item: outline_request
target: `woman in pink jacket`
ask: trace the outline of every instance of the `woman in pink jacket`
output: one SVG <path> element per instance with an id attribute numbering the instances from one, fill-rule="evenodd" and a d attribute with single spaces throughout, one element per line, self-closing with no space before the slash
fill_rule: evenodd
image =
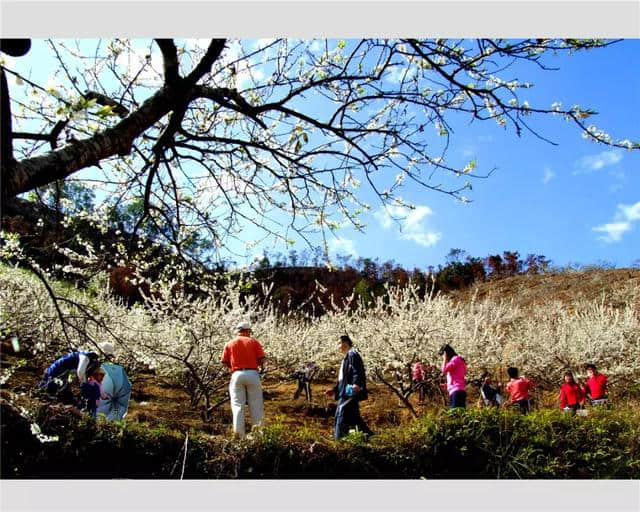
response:
<path id="1" fill-rule="evenodd" d="M 463 358 L 457 354 L 450 345 L 446 344 L 441 347 L 439 353 L 443 358 L 442 373 L 446 376 L 447 384 L 447 389 L 449 396 L 449 406 L 453 409 L 466 407 L 466 364 Z"/>

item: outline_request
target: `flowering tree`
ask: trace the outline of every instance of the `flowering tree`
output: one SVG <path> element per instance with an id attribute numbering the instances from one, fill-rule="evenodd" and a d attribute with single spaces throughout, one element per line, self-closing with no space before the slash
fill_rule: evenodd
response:
<path id="1" fill-rule="evenodd" d="M 81 294 L 47 282 L 47 270 L 23 254 L 17 237 L 1 236 L 0 257 L 6 261 L 23 261 L 42 279 L 41 288 L 12 273 L 0 289 L 2 320 L 12 331 L 26 333 L 40 350 L 54 350 L 61 346 L 87 346 L 110 337 L 133 362 L 147 364 L 182 381 L 191 391 L 194 405 L 204 402 L 206 411 L 223 378 L 214 359 L 238 314 L 253 315 L 256 334 L 264 341 L 273 368 L 286 371 L 311 358 L 327 373 L 339 362 L 334 340 L 346 330 L 361 348 L 371 375 L 407 399 L 409 365 L 419 357 L 436 365 L 435 350 L 443 341 L 451 342 L 470 364 L 494 366 L 516 361 L 553 377 L 559 364 L 577 364 L 589 333 L 599 333 L 589 344 L 588 355 L 620 373 L 629 359 L 637 362 L 637 322 L 631 313 L 619 318 L 609 309 L 590 311 L 585 328 L 569 329 L 575 319 L 563 311 L 553 331 L 545 330 L 518 309 L 487 302 L 461 306 L 439 297 L 421 298 L 411 287 L 391 291 L 383 298 L 370 297 L 367 288 L 359 291 L 371 301 L 370 308 L 336 308 L 322 318 L 310 318 L 293 311 L 283 320 L 265 305 L 239 302 L 237 291 L 229 287 L 227 299 L 205 286 L 201 300 L 187 294 L 181 286 L 203 247 L 220 248 L 243 236 L 242 229 L 250 224 L 282 240 L 335 229 L 347 222 L 362 229 L 359 216 L 370 208 L 359 191 L 364 182 L 392 212 L 406 211 L 398 191 L 407 180 L 466 202 L 470 180 L 488 177 L 492 170 L 479 171 L 474 160 L 457 167 L 447 159 L 452 120 L 459 115 L 478 122 L 494 122 L 519 134 L 526 130 L 544 139 L 531 122 L 537 116 L 555 115 L 574 124 L 586 139 L 616 147 L 638 149 L 638 142 L 616 139 L 587 122 L 594 112 L 578 106 L 531 105 L 520 97 L 532 84 L 513 79 L 509 70 L 512 63 L 546 69 L 546 55 L 601 48 L 610 42 L 573 40 L 476 40 L 230 41 L 117 40 L 109 41 L 44 41 L 55 69 L 46 84 L 20 69 L 33 55 L 27 45 L 13 50 L 3 43 L 1 50 L 16 60 L 2 62 L 2 133 L 1 176 L 2 208 L 15 197 L 47 187 L 66 217 L 82 217 L 104 229 L 113 210 L 129 239 L 113 243 L 124 266 L 134 246 L 139 253 L 134 270 L 139 273 L 155 264 L 138 232 L 173 248 L 180 261 L 157 280 L 156 294 L 148 294 L 146 308 L 126 308 L 108 297 L 104 280 L 95 274 L 95 297 L 89 301 Z M 68 273 L 95 273 L 105 249 L 79 239 L 75 250 L 64 249 L 73 263 L 62 269 Z M 624 359 L 605 350 L 604 339 L 621 349 Z M 84 183 L 93 185 L 94 197 L 73 188 Z M 609 323 L 617 328 L 608 334 L 597 330 Z M 560 336 L 566 344 L 550 343 Z M 96 199 L 96 211 L 86 211 Z"/>
<path id="2" fill-rule="evenodd" d="M 300 364 L 312 360 L 327 377 L 338 368 L 341 356 L 335 347 L 339 336 L 348 332 L 364 359 L 368 377 L 392 389 L 407 407 L 412 408 L 407 391 L 411 386 L 409 367 L 416 359 L 437 368 L 441 361 L 436 351 L 444 341 L 450 343 L 467 362 L 469 380 L 477 378 L 484 369 L 492 370 L 500 380 L 508 366 L 516 366 L 548 390 L 557 390 L 566 369 L 572 369 L 578 377 L 584 373 L 584 363 L 591 362 L 607 375 L 619 392 L 635 384 L 631 376 L 640 371 L 640 318 L 635 311 L 640 297 L 631 283 L 610 306 L 599 300 L 577 300 L 570 306 L 549 302 L 525 309 L 511 302 L 497 302 L 488 299 L 457 302 L 446 296 L 431 295 L 421 298 L 413 287 L 389 288 L 385 299 L 379 297 L 371 306 L 336 308 L 321 317 L 276 314 L 276 309 L 253 300 L 244 304 L 240 299 L 240 287 L 233 283 L 199 301 L 174 290 L 171 282 L 152 282 L 147 305 L 128 308 L 110 297 L 99 284 L 94 295 L 52 283 L 55 293 L 63 299 L 57 313 L 42 282 L 24 271 L 0 265 L 0 331 L 18 337 L 23 346 L 50 359 L 69 346 L 57 314 L 65 316 L 71 346 L 90 348 L 94 340 L 110 340 L 116 347 L 116 359 L 130 368 L 147 367 L 183 386 L 190 393 L 192 405 L 203 410 L 206 415 L 224 400 L 223 391 L 228 382 L 228 374 L 219 362 L 224 343 L 230 339 L 238 318 L 251 318 L 255 336 L 263 343 L 267 357 L 266 367 L 271 379 L 284 378 Z M 95 321 L 85 321 L 83 310 L 92 312 Z"/>
<path id="3" fill-rule="evenodd" d="M 489 176 L 491 170 L 479 171 L 474 160 L 459 168 L 447 161 L 451 116 L 457 113 L 477 121 L 489 121 L 513 129 L 518 136 L 525 129 L 543 138 L 530 123 L 533 116 L 558 115 L 575 124 L 587 139 L 618 147 L 638 149 L 637 142 L 615 139 L 586 121 L 595 113 L 579 106 L 531 105 L 519 98 L 521 90 L 533 86 L 508 75 L 511 63 L 545 68 L 545 55 L 598 48 L 611 43 L 600 41 L 536 39 L 514 40 L 391 40 L 305 41 L 280 39 L 266 42 L 214 40 L 208 42 L 168 40 L 134 41 L 116 39 L 111 41 L 46 41 L 56 71 L 48 84 L 36 82 L 7 63 L 2 63 L 3 101 L 2 195 L 5 200 L 61 180 L 74 180 L 81 169 L 95 169 L 87 179 L 101 187 L 110 206 L 133 207 L 132 232 L 147 228 L 187 259 L 196 236 L 210 240 L 214 247 L 222 247 L 251 223 L 271 235 L 287 240 L 293 232 L 305 238 L 315 230 L 335 229 L 345 222 L 361 228 L 358 216 L 369 208 L 357 190 L 364 181 L 385 204 L 403 203 L 397 191 L 406 179 L 464 201 L 471 182 L 442 182 L 442 174 L 480 178 Z M 10 92 L 4 76 L 15 78 Z M 286 212 L 285 225 L 276 212 Z M 28 62 L 30 53 L 15 59 Z"/>

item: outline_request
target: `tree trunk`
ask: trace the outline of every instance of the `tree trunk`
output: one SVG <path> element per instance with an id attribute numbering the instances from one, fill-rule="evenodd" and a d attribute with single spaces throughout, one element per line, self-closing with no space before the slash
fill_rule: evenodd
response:
<path id="1" fill-rule="evenodd" d="M 121 156 L 129 154 L 134 140 L 150 127 L 171 111 L 176 101 L 176 95 L 174 91 L 164 87 L 149 99 L 137 110 L 113 127 L 88 139 L 73 142 L 57 150 L 44 155 L 17 161 L 2 161 L 3 197 L 10 198 L 56 180 L 61 180 L 82 169 L 94 165 L 107 158 L 117 155 Z"/>
<path id="2" fill-rule="evenodd" d="M 381 372 L 376 372 L 377 378 L 397 395 L 403 403 L 410 411 L 414 417 L 418 418 L 418 415 L 407 397 L 402 394 L 396 387 L 385 379 Z"/>

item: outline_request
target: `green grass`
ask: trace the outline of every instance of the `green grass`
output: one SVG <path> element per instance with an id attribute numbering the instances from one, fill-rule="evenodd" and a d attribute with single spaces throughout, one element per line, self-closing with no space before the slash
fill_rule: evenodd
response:
<path id="1" fill-rule="evenodd" d="M 185 478 L 595 478 L 640 478 L 640 416 L 635 410 L 596 411 L 589 417 L 570 417 L 557 410 L 536 411 L 527 416 L 490 409 L 464 411 L 454 415 L 446 413 L 429 414 L 407 425 L 382 432 L 367 441 L 362 435 L 355 433 L 340 441 L 318 436 L 308 429 L 294 429 L 277 422 L 257 431 L 242 440 L 190 431 L 184 473 Z M 181 474 L 184 457 L 185 433 L 162 427 L 150 427 L 143 424 L 96 422 L 82 419 L 42 426 L 45 433 L 58 434 L 61 441 L 44 445 L 34 441 L 32 436 L 9 418 L 3 425 L 2 473 L 8 477 L 33 478 L 176 478 Z"/>

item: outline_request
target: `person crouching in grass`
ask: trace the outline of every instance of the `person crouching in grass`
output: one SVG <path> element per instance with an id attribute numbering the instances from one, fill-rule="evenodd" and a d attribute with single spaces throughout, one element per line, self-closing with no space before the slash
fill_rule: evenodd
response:
<path id="1" fill-rule="evenodd" d="M 578 410 L 582 408 L 582 404 L 584 401 L 584 395 L 582 389 L 575 381 L 571 370 L 564 373 L 564 381 L 561 386 L 559 399 L 560 401 L 560 406 L 563 411 L 575 414 Z"/>
<path id="2" fill-rule="evenodd" d="M 484 370 L 479 380 L 481 397 L 483 405 L 488 406 L 499 407 L 503 402 L 503 398 L 500 392 L 500 386 L 492 386 L 491 374 Z"/>
<path id="3" fill-rule="evenodd" d="M 99 400 L 109 398 L 102 393 L 101 385 L 105 375 L 104 371 L 100 366 L 98 362 L 97 365 L 89 366 L 87 370 L 87 380 L 80 385 L 84 409 L 89 413 L 92 418 L 96 418 L 96 412 L 99 404 Z"/>
<path id="4" fill-rule="evenodd" d="M 533 382 L 525 377 L 524 375 L 520 377 L 518 368 L 512 367 L 508 367 L 507 372 L 510 379 L 506 386 L 506 390 L 510 396 L 511 405 L 517 406 L 522 414 L 527 414 L 530 410 L 530 391 L 534 386 Z"/>

